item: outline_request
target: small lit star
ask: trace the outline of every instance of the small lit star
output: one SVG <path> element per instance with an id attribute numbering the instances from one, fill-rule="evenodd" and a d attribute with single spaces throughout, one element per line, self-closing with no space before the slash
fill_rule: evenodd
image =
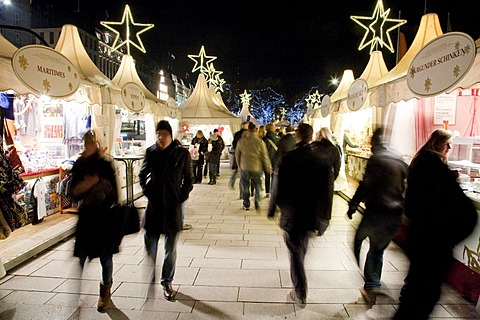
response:
<path id="1" fill-rule="evenodd" d="M 116 50 L 124 45 L 128 46 L 127 47 L 127 52 L 130 56 L 130 44 L 134 46 L 139 50 L 144 53 L 146 52 L 145 48 L 141 39 L 139 35 L 154 27 L 154 24 L 136 23 L 134 22 L 130 7 L 126 4 L 122 19 L 120 22 L 115 22 L 101 21 L 100 24 L 115 33 L 115 38 L 111 47 L 112 50 Z M 111 26 L 123 26 L 124 24 L 126 28 L 125 37 L 126 41 L 119 41 L 120 36 L 120 32 Z M 136 43 L 131 39 L 130 30 L 131 27 L 143 27 L 134 34 L 139 43 Z"/>
<path id="2" fill-rule="evenodd" d="M 249 95 L 245 89 L 243 94 L 240 94 L 242 105 L 247 105 L 247 107 L 250 103 L 251 95 L 250 93 Z"/>
<path id="3" fill-rule="evenodd" d="M 216 86 L 215 84 L 216 90 L 214 91 L 218 92 L 219 91 L 223 92 L 224 90 L 223 91 L 223 86 L 226 82 L 225 80 L 219 77 L 219 74 L 216 74 L 215 76 L 216 82 Z"/>
<path id="4" fill-rule="evenodd" d="M 382 0 L 378 0 L 373 13 L 371 17 L 359 16 L 351 16 L 350 18 L 362 27 L 366 31 L 357 50 L 361 50 L 370 44 L 370 54 L 379 43 L 381 47 L 385 46 L 390 52 L 394 52 L 392 41 L 390 37 L 390 32 L 395 29 L 406 23 L 407 21 L 403 19 L 389 19 L 388 16 L 390 12 L 390 9 L 384 10 L 383 2 Z M 371 40 L 367 42 L 366 41 L 371 32 Z M 366 21 L 365 23 L 361 21 Z"/>
<path id="5" fill-rule="evenodd" d="M 194 68 L 193 66 L 192 72 L 198 71 L 199 69 L 201 73 L 206 71 L 210 63 L 218 58 L 215 56 L 208 56 L 206 55 L 204 46 L 202 44 L 202 46 L 198 55 L 188 55 L 188 58 L 192 59 L 195 63 Z"/>

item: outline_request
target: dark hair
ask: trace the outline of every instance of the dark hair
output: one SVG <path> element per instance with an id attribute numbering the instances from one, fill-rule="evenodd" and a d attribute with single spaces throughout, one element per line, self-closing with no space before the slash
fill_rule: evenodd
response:
<path id="1" fill-rule="evenodd" d="M 313 128 L 311 125 L 304 123 L 302 123 L 298 125 L 296 132 L 301 140 L 301 141 L 308 142 L 312 139 L 313 133 Z"/>
<path id="2" fill-rule="evenodd" d="M 214 133 L 219 131 L 216 127 L 213 131 Z"/>
<path id="3" fill-rule="evenodd" d="M 249 122 L 248 126 L 248 130 L 252 131 L 256 129 L 256 127 L 254 123 L 250 122 Z"/>

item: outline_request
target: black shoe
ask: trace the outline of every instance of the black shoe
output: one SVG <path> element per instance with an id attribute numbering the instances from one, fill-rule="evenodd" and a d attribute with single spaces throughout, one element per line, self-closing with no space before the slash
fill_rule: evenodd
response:
<path id="1" fill-rule="evenodd" d="M 169 301 L 172 301 L 174 299 L 174 295 L 175 293 L 173 289 L 171 284 L 167 284 L 163 286 L 163 288 L 164 298 Z"/>
<path id="2" fill-rule="evenodd" d="M 294 303 L 299 304 L 306 304 L 306 297 L 302 297 L 298 296 L 294 289 L 290 291 L 288 296 Z"/>

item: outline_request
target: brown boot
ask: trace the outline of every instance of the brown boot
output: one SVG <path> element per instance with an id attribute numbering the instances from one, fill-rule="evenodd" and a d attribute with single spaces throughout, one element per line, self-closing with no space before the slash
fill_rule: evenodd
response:
<path id="1" fill-rule="evenodd" d="M 112 284 L 108 285 L 103 285 L 105 284 L 100 283 L 100 295 L 97 306 L 97 311 L 99 312 L 103 312 L 110 307 L 111 303 L 111 290 Z"/>

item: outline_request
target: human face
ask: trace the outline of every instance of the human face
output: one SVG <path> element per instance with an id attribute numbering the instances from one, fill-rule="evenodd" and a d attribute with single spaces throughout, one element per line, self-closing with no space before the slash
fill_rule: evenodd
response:
<path id="1" fill-rule="evenodd" d="M 445 159 L 446 159 L 449 152 L 451 148 L 451 141 L 449 138 L 449 140 L 442 144 L 439 151 Z"/>
<path id="2" fill-rule="evenodd" d="M 157 145 L 159 146 L 160 150 L 162 150 L 169 146 L 172 141 L 172 138 L 170 134 L 167 130 L 158 130 L 157 132 L 156 130 L 157 140 Z"/>

